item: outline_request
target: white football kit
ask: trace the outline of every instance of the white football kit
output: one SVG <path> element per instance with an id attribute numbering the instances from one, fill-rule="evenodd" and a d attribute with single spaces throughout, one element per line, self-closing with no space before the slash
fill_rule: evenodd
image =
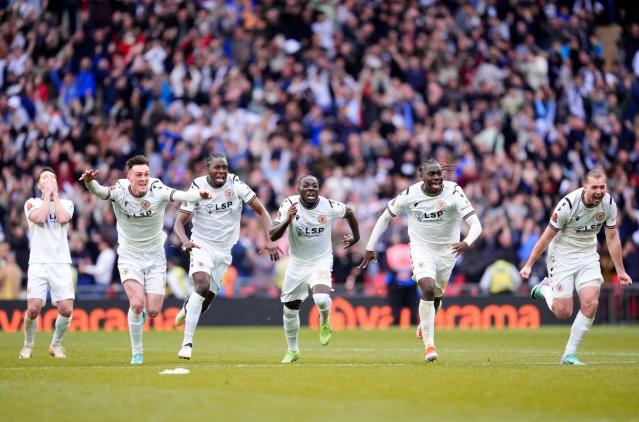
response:
<path id="1" fill-rule="evenodd" d="M 308 296 L 308 287 L 312 288 L 319 283 L 331 287 L 332 283 L 331 279 L 333 263 L 332 232 L 332 222 L 337 219 L 344 218 L 346 213 L 346 207 L 343 203 L 320 196 L 318 204 L 313 209 L 307 209 L 301 204 L 299 195 L 289 196 L 281 205 L 273 223 L 278 224 L 286 220 L 289 209 L 293 204 L 297 204 L 297 214 L 288 227 L 289 253 L 289 262 L 286 272 L 281 295 L 281 302 L 285 303 L 296 300 L 305 300 Z"/>
<path id="2" fill-rule="evenodd" d="M 42 226 L 32 222 L 29 216 L 43 205 L 43 200 L 39 198 L 31 198 L 24 204 L 24 210 L 28 223 L 30 235 L 30 249 L 27 291 L 27 299 L 41 299 L 46 303 L 47 289 L 51 289 L 51 298 L 54 305 L 60 300 L 75 299 L 71 267 L 71 258 L 67 236 L 68 224 L 60 224 L 57 220 L 54 203 L 50 202 L 48 219 Z M 65 199 L 61 199 L 62 206 L 73 216 L 74 206 L 72 202 Z"/>
<path id="3" fill-rule="evenodd" d="M 604 225 L 608 228 L 616 228 L 617 205 L 608 192 L 597 206 L 591 207 L 586 206 L 583 200 L 584 189 L 580 188 L 563 197 L 554 210 L 549 223 L 550 228 L 558 232 L 548 247 L 547 268 L 553 292 L 555 297 L 572 297 L 574 291 L 590 285 L 599 287 L 603 282 L 597 249 L 597 235 Z"/>
<path id="4" fill-rule="evenodd" d="M 159 179 L 150 178 L 148 191 L 140 196 L 134 195 L 130 188 L 130 182 L 126 179 L 119 179 L 115 185 L 110 187 L 107 199 L 111 200 L 117 221 L 118 243 L 118 268 L 122 282 L 131 279 L 143 284 L 145 293 L 164 294 L 166 282 L 166 258 L 164 250 L 164 243 L 167 237 L 163 229 L 164 218 L 166 203 L 171 201 L 174 190 L 164 185 Z"/>
<path id="5" fill-rule="evenodd" d="M 460 229 L 462 219 L 466 219 L 476 212 L 458 184 L 444 180 L 442 192 L 436 195 L 428 195 L 422 189 L 423 182 L 413 184 L 388 203 L 388 212 L 394 217 L 405 211 L 408 217 L 408 229 L 413 276 L 416 281 L 426 277 L 435 279 L 435 297 L 443 296 L 455 263 L 455 258 L 450 244 L 460 242 Z"/>
<path id="6" fill-rule="evenodd" d="M 239 238 L 242 209 L 244 203 L 249 204 L 256 198 L 255 192 L 235 175 L 229 173 L 223 186 L 216 188 L 208 180 L 207 176 L 198 177 L 192 182 L 191 189 L 205 190 L 213 194 L 211 199 L 201 201 L 197 204 L 192 202 L 184 202 L 179 211 L 192 215 L 192 222 L 191 241 L 201 247 L 191 249 L 189 274 L 192 275 L 197 272 L 205 272 L 211 276 L 210 290 L 217 295 L 221 285 L 224 275 L 231 262 L 231 249 Z"/>

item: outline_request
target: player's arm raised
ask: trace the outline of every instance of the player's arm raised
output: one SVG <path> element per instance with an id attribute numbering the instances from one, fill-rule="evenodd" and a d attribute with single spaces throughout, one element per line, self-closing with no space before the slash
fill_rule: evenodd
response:
<path id="1" fill-rule="evenodd" d="M 265 247 L 258 253 L 262 253 L 267 250 L 272 261 L 277 261 L 283 253 L 280 247 L 275 243 L 271 239 L 270 229 L 272 224 L 271 218 L 263 204 L 256 196 L 249 204 L 256 214 L 261 226 L 264 231 L 266 242 Z"/>
<path id="2" fill-rule="evenodd" d="M 54 203 L 57 222 L 62 225 L 67 224 L 71 221 L 72 213 L 68 211 L 64 204 L 62 202 L 57 189 L 53 190 L 52 198 Z"/>
<path id="3" fill-rule="evenodd" d="M 557 233 L 557 229 L 556 229 L 549 224 L 539 239 L 534 246 L 530 255 L 524 267 L 520 270 L 520 274 L 522 278 L 527 279 L 530 275 L 532 267 L 537 260 L 543 253 Z"/>
<path id="4" fill-rule="evenodd" d="M 632 284 L 632 280 L 628 274 L 626 273 L 623 261 L 621 244 L 616 227 L 605 227 L 606 243 L 617 273 L 621 286 Z"/>
<path id="5" fill-rule="evenodd" d="M 28 218 L 34 223 L 41 226 L 41 225 L 45 224 L 48 218 L 53 187 L 48 183 L 44 188 L 42 203 L 40 207 L 32 211 L 28 214 Z"/>
<path id="6" fill-rule="evenodd" d="M 286 214 L 287 218 L 280 222 L 276 222 L 270 229 L 269 233 L 269 237 L 271 241 L 275 241 L 281 238 L 285 232 L 289 224 L 290 224 L 297 213 L 297 201 L 289 207 Z M 279 209 L 282 210 L 282 208 Z"/>
<path id="7" fill-rule="evenodd" d="M 358 242 L 360 238 L 360 234 L 359 229 L 358 222 L 354 212 L 350 207 L 346 207 L 345 218 L 351 230 L 352 235 L 345 235 L 342 243 L 345 249 L 349 248 Z"/>
<path id="8" fill-rule="evenodd" d="M 97 196 L 101 199 L 105 200 L 110 197 L 110 191 L 108 187 L 105 187 L 99 184 L 95 179 L 99 171 L 100 170 L 96 170 L 91 169 L 84 171 L 79 180 L 84 182 L 86 186 L 89 191 Z"/>
<path id="9" fill-rule="evenodd" d="M 376 261 L 375 247 L 379 239 L 384 232 L 387 228 L 393 217 L 395 217 L 387 207 L 383 212 L 378 219 L 374 227 L 367 245 L 366 248 L 363 259 L 358 268 L 363 269 L 367 268 L 368 264 L 372 261 Z"/>

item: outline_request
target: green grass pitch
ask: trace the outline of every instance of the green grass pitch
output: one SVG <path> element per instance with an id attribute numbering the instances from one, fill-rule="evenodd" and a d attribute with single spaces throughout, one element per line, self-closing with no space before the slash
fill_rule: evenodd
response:
<path id="1" fill-rule="evenodd" d="M 300 340 L 302 359 L 289 366 L 278 364 L 286 349 L 282 328 L 202 328 L 197 331 L 193 359 L 185 362 L 176 358 L 182 332 L 145 332 L 145 365 L 131 368 L 128 332 L 69 333 L 64 341 L 69 359 L 56 361 L 46 353 L 51 334 L 38 333 L 33 359 L 17 360 L 23 334 L 0 333 L 0 417 L 1 421 L 72 420 L 188 421 L 193 420 L 318 421 L 346 420 L 350 421 L 497 420 L 601 420 L 622 421 L 639 420 L 639 327 L 594 327 L 583 343 L 578 356 L 589 365 L 582 367 L 561 367 L 558 362 L 569 333 L 569 326 L 526 330 L 439 330 L 436 336 L 440 360 L 431 365 L 422 361 L 423 346 L 412 330 L 336 331 L 329 346 L 319 346 L 318 332 L 303 328 Z M 192 372 L 187 375 L 158 375 L 161 370 L 183 366 Z"/>

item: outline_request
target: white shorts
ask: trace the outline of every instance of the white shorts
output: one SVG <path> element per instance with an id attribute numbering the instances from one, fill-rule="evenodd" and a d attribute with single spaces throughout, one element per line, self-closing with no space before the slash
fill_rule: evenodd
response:
<path id="1" fill-rule="evenodd" d="M 571 259 L 561 260 L 554 256 L 549 255 L 547 261 L 548 276 L 550 280 L 553 293 L 555 298 L 572 298 L 574 290 L 578 291 L 585 287 L 589 286 L 600 287 L 604 282 L 599 261 L 599 256 L 595 255 L 587 258 Z"/>
<path id="2" fill-rule="evenodd" d="M 450 253 L 437 252 L 427 247 L 420 246 L 410 243 L 410 251 L 413 275 L 415 282 L 427 277 L 435 280 L 435 296 L 439 298 L 443 296 L 455 264 L 455 257 Z"/>
<path id="3" fill-rule="evenodd" d="M 27 299 L 42 299 L 45 304 L 49 287 L 51 291 L 51 300 L 54 305 L 60 300 L 71 299 L 75 299 L 74 288 L 71 265 L 69 264 L 29 264 L 28 269 Z"/>
<path id="4" fill-rule="evenodd" d="M 203 272 L 211 276 L 211 280 L 209 290 L 215 294 L 219 292 L 224 275 L 232 261 L 232 255 L 228 252 L 217 251 L 204 243 L 196 241 L 200 248 L 192 248 L 190 256 L 190 264 L 189 275 L 192 277 L 195 272 Z"/>
<path id="5" fill-rule="evenodd" d="M 165 293 L 167 264 L 164 250 L 146 253 L 140 253 L 128 251 L 122 251 L 118 249 L 118 268 L 122 284 L 127 280 L 134 280 L 142 285 L 145 293 L 150 293 L 164 295 Z"/>
<path id="6" fill-rule="evenodd" d="M 284 303 L 299 300 L 305 300 L 308 296 L 308 289 L 320 284 L 332 288 L 332 277 L 333 257 L 331 257 L 310 265 L 289 262 L 284 279 L 281 295 L 281 302 Z"/>

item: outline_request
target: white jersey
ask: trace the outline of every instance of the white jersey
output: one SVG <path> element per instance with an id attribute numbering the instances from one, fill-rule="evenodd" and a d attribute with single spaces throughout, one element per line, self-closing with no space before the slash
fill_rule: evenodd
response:
<path id="1" fill-rule="evenodd" d="M 286 220 L 289 208 L 296 203 L 298 212 L 288 228 L 289 254 L 292 263 L 312 264 L 331 257 L 333 253 L 331 231 L 333 221 L 345 217 L 346 207 L 343 203 L 320 196 L 318 204 L 313 209 L 307 209 L 301 204 L 299 195 L 289 196 L 281 205 L 273 222 L 278 224 Z"/>
<path id="2" fill-rule="evenodd" d="M 607 192 L 599 205 L 592 207 L 587 207 L 583 201 L 583 188 L 579 188 L 562 198 L 554 210 L 549 223 L 550 227 L 558 232 L 549 245 L 549 255 L 559 258 L 586 258 L 597 255 L 597 235 L 604 224 L 609 228 L 616 228 L 617 205 Z"/>
<path id="3" fill-rule="evenodd" d="M 164 217 L 166 205 L 171 199 L 174 190 L 166 186 L 158 179 L 150 177 L 148 190 L 143 196 L 135 196 L 130 189 L 130 182 L 126 179 L 121 179 L 117 181 L 116 185 L 109 187 L 109 193 L 106 199 L 111 200 L 117 221 L 118 242 L 119 246 L 118 252 L 123 251 L 142 253 L 148 253 L 162 250 L 167 236 L 163 230 Z"/>
<path id="4" fill-rule="evenodd" d="M 49 207 L 49 212 L 47 220 L 43 225 L 39 225 L 31 221 L 30 214 L 39 209 L 43 204 L 42 198 L 31 198 L 24 204 L 24 210 L 28 223 L 30 234 L 30 249 L 29 264 L 71 264 L 71 259 L 67 235 L 68 229 L 68 224 L 60 224 L 57 220 L 55 212 L 55 204 L 51 201 Z M 62 206 L 73 216 L 74 206 L 72 202 L 65 199 L 61 199 Z"/>
<path id="5" fill-rule="evenodd" d="M 433 196 L 426 194 L 422 189 L 423 181 L 412 185 L 389 202 L 388 211 L 394 216 L 399 215 L 402 210 L 406 212 L 408 219 L 408 232 L 411 243 L 430 248 L 438 252 L 451 253 L 451 244 L 460 241 L 460 232 L 461 220 L 467 218 L 476 212 L 458 184 L 444 180 L 442 192 Z"/>
<path id="6" fill-rule="evenodd" d="M 253 190 L 235 175 L 229 173 L 223 186 L 217 188 L 209 183 L 207 176 L 198 177 L 192 182 L 191 189 L 204 190 L 211 192 L 212 198 L 207 200 L 203 200 L 198 204 L 191 202 L 184 202 L 179 211 L 193 215 L 191 236 L 193 240 L 204 241 L 217 250 L 230 250 L 239 238 L 241 217 L 243 204 L 251 202 L 257 197 Z"/>

